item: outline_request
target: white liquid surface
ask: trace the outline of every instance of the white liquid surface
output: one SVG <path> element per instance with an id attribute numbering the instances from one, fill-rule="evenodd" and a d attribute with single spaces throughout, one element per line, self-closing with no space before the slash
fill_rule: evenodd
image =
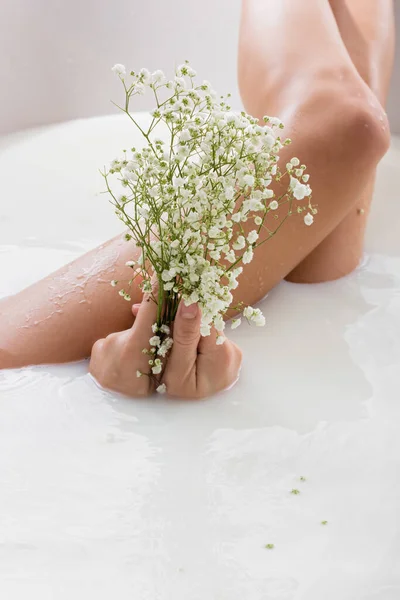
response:
<path id="1" fill-rule="evenodd" d="M 132 400 L 100 390 L 87 372 L 87 362 L 0 371 L 0 597 L 9 600 L 110 600 L 398 600 L 400 596 L 400 210 L 398 194 L 399 144 L 396 140 L 380 168 L 364 261 L 352 275 L 333 283 L 303 286 L 282 282 L 260 305 L 268 320 L 265 329 L 243 326 L 227 334 L 245 350 L 240 382 L 229 391 L 202 402 L 178 402 L 159 397 L 146 400 Z M 118 116 L 74 122 L 0 140 L 0 175 L 3 187 L 0 214 L 0 297 L 16 292 L 123 230 L 105 196 L 95 196 L 103 184 L 96 170 L 136 141 L 128 121 Z"/>

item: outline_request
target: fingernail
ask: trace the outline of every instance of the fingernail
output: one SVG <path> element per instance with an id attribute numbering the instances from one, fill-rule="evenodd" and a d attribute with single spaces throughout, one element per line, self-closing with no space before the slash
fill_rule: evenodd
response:
<path id="1" fill-rule="evenodd" d="M 192 319 L 196 317 L 198 311 L 198 307 L 197 303 L 192 303 L 191 305 L 187 306 L 185 304 L 183 300 L 180 302 L 182 303 L 181 310 L 182 317 L 185 319 Z"/>
<path id="2" fill-rule="evenodd" d="M 136 303 L 132 305 L 134 309 L 135 308 L 139 308 L 141 305 L 141 303 Z"/>

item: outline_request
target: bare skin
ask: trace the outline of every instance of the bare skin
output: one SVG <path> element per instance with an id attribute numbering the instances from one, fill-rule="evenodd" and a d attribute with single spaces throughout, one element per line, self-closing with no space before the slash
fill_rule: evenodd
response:
<path id="1" fill-rule="evenodd" d="M 198 399 L 206 397 L 230 387 L 238 378 L 242 360 L 241 350 L 221 332 L 218 333 L 226 340 L 220 345 L 216 344 L 216 329 L 212 328 L 210 336 L 201 337 L 200 332 L 201 312 L 199 306 L 195 303 L 187 307 L 181 302 L 171 332 L 174 341 L 167 360 L 163 360 L 165 368 L 161 374 L 146 375 L 149 371 L 149 356 L 142 353 L 142 348 L 148 348 L 148 341 L 154 334 L 151 327 L 157 317 L 157 305 L 150 294 L 145 294 L 141 304 L 132 305 L 132 313 L 136 317 L 132 327 L 126 330 L 110 334 L 104 339 L 97 340 L 92 349 L 89 371 L 103 387 L 134 397 L 147 396 L 153 393 L 160 385 L 165 384 L 168 395 L 186 399 Z M 145 374 L 137 378 L 137 371 Z"/>
<path id="2" fill-rule="evenodd" d="M 361 76 L 382 105 L 386 105 L 394 59 L 395 31 L 393 0 L 329 0 L 343 40 L 350 57 Z M 376 172 L 374 171 L 355 205 L 334 231 L 285 278 L 293 282 L 317 282 L 340 278 L 353 270 L 359 263 L 363 252 L 365 232 L 373 196 Z"/>
<path id="3" fill-rule="evenodd" d="M 371 179 L 371 173 L 390 145 L 387 119 L 381 104 L 360 75 L 346 48 L 328 0 L 245 0 L 243 4 L 239 54 L 239 79 L 243 100 L 248 111 L 259 119 L 265 114 L 279 115 L 286 124 L 285 135 L 293 139 L 293 144 L 281 152 L 282 165 L 296 155 L 307 165 L 315 203 L 319 211 L 313 227 L 306 227 L 301 218 L 289 218 L 277 234 L 257 249 L 252 262 L 246 266 L 239 279 L 240 285 L 234 292 L 234 303 L 240 301 L 253 305 L 281 280 L 286 277 L 320 245 L 358 205 L 359 199 Z M 76 360 L 89 356 L 94 343 L 99 339 L 131 327 L 133 319 L 130 307 L 109 284 L 110 279 L 129 280 L 130 272 L 124 262 L 138 257 L 139 251 L 132 242 L 125 242 L 120 235 L 24 290 L 0 303 L 2 338 L 0 344 L 0 367 L 6 368 L 34 364 Z M 95 262 L 95 257 L 104 267 L 88 278 L 82 289 L 73 289 L 82 279 L 82 273 Z M 53 315 L 55 290 L 63 298 L 62 311 Z M 132 302 L 141 302 L 141 291 L 135 287 L 131 292 Z M 354 240 L 350 239 L 344 252 L 353 252 Z M 330 264 L 326 264 L 326 279 L 332 278 Z M 266 229 L 260 237 L 261 242 L 269 236 Z M 31 322 L 25 323 L 26 315 L 32 313 Z M 87 302 L 81 303 L 83 293 Z M 40 322 L 35 328 L 32 320 Z"/>

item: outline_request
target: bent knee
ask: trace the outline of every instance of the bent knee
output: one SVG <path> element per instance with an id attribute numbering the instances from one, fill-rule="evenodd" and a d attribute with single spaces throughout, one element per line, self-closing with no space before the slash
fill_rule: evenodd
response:
<path id="1" fill-rule="evenodd" d="M 378 162 L 386 153 L 390 146 L 390 129 L 388 119 L 384 110 L 377 100 L 361 99 L 351 99 L 345 109 L 347 112 L 347 118 L 350 122 L 349 135 L 349 143 L 354 152 L 359 152 L 358 158 L 363 158 L 368 161 Z"/>

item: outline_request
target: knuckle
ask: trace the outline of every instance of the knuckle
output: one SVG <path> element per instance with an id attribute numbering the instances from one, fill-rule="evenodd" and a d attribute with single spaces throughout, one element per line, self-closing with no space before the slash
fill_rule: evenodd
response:
<path id="1" fill-rule="evenodd" d="M 103 348 L 105 340 L 102 338 L 103 339 L 99 339 L 93 344 L 91 352 L 91 356 L 100 354 Z"/>
<path id="2" fill-rule="evenodd" d="M 200 335 L 196 328 L 183 327 L 181 328 L 176 328 L 174 332 L 174 342 L 176 342 L 182 346 L 191 346 L 198 343 Z"/>

